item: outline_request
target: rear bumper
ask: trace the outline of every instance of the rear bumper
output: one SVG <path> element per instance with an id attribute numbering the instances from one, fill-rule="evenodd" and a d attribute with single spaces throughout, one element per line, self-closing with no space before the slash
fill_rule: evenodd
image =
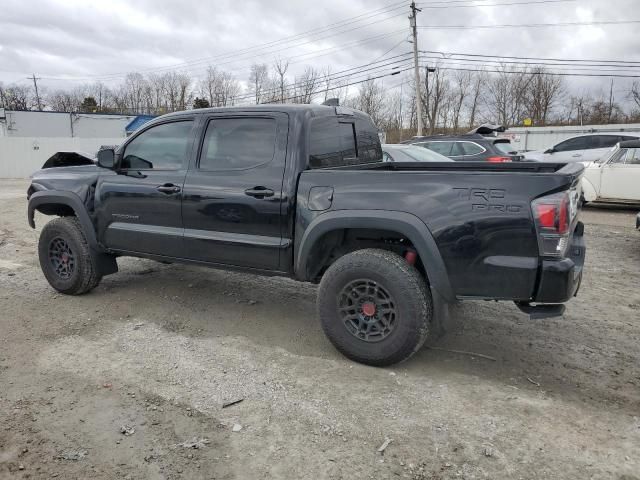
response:
<path id="1" fill-rule="evenodd" d="M 639 212 L 636 218 L 636 229 L 640 229 L 640 214 Z"/>
<path id="2" fill-rule="evenodd" d="M 584 238 L 584 227 L 582 222 L 578 222 L 572 238 L 572 242 L 567 251 L 569 255 L 565 258 L 559 259 L 543 259 L 539 287 L 534 302 L 539 303 L 563 303 L 567 301 L 577 294 L 581 283 L 586 249 Z"/>

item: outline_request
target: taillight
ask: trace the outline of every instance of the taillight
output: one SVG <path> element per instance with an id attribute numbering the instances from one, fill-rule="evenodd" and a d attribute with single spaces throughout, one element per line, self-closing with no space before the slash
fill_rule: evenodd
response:
<path id="1" fill-rule="evenodd" d="M 493 157 L 489 157 L 486 159 L 488 162 L 495 163 L 512 162 L 511 157 L 501 156 L 491 156 Z"/>
<path id="2" fill-rule="evenodd" d="M 538 198 L 532 202 L 532 208 L 539 238 L 541 254 L 546 255 L 561 256 L 565 253 L 569 238 L 571 226 L 578 213 L 578 201 L 579 195 L 577 190 L 574 189 Z"/>

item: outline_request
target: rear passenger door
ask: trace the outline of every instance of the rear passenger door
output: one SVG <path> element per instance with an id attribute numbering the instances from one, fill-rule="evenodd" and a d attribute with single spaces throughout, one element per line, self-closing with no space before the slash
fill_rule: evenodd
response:
<path id="1" fill-rule="evenodd" d="M 185 252 L 186 258 L 218 264 L 274 270 L 278 269 L 280 251 L 288 245 L 283 241 L 281 231 L 284 225 L 282 204 L 285 200 L 282 194 L 282 187 L 288 135 L 288 116 L 283 113 L 240 113 L 231 115 L 212 115 L 204 117 L 201 137 L 195 162 L 191 165 L 185 181 L 182 204 Z"/>
<path id="2" fill-rule="evenodd" d="M 591 135 L 590 149 L 584 151 L 582 156 L 581 161 L 586 162 L 592 162 L 600 159 L 608 152 L 619 142 L 621 137 L 618 135 Z"/>

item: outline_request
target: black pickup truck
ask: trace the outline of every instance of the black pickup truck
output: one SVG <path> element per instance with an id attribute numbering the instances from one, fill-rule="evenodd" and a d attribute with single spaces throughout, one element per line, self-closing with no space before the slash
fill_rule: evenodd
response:
<path id="1" fill-rule="evenodd" d="M 581 280 L 585 251 L 582 225 L 578 220 L 582 165 L 539 163 L 384 163 L 377 131 L 367 114 L 344 107 L 269 105 L 187 111 L 161 116 L 145 126 L 115 150 L 101 150 L 96 161 L 60 158 L 34 174 L 28 192 L 28 223 L 34 228 L 34 211 L 59 217 L 43 226 L 38 246 L 41 268 L 52 287 L 65 294 L 82 294 L 97 286 L 103 276 L 116 272 L 119 255 L 248 271 L 257 274 L 289 276 L 301 281 L 319 283 L 318 314 L 329 340 L 347 357 L 370 365 L 388 365 L 407 359 L 422 346 L 428 335 L 440 333 L 448 304 L 459 299 L 510 300 L 531 316 L 561 315 L 564 303 L 576 294 Z"/>

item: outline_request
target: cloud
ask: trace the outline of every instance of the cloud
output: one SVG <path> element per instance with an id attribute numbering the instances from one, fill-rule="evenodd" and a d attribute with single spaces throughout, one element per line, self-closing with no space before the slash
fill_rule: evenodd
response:
<path id="1" fill-rule="evenodd" d="M 25 75 L 35 72 L 45 87 L 58 88 L 100 79 L 108 84 L 118 82 L 129 71 L 150 72 L 173 66 L 198 78 L 209 64 L 231 71 L 239 80 L 246 80 L 252 62 L 272 63 L 276 57 L 292 58 L 291 74 L 299 73 L 308 65 L 337 71 L 366 63 L 392 50 L 389 54 L 409 52 L 412 46 L 402 41 L 409 35 L 408 4 L 383 0 L 268 1 L 134 0 L 92 1 L 88 0 L 4 0 L 0 17 L 0 81 L 25 81 Z M 640 40 L 636 25 L 474 30 L 455 30 L 421 29 L 419 45 L 422 49 L 485 54 L 571 58 L 638 59 Z M 419 25 L 478 25 L 613 20 L 629 19 L 629 12 L 635 12 L 636 0 L 620 0 L 613 4 L 608 0 L 582 0 L 571 2 L 467 8 L 426 8 L 444 5 L 428 0 L 418 18 Z M 574 88 L 604 85 L 608 80 L 569 79 Z M 358 15 L 362 16 L 336 29 L 318 32 L 322 27 Z M 259 49 L 253 47 L 298 34 L 289 42 Z M 482 0 L 475 4 L 510 3 L 522 0 Z M 385 7 L 389 7 L 385 13 L 375 14 Z M 381 38 L 363 42 L 374 35 Z"/>

